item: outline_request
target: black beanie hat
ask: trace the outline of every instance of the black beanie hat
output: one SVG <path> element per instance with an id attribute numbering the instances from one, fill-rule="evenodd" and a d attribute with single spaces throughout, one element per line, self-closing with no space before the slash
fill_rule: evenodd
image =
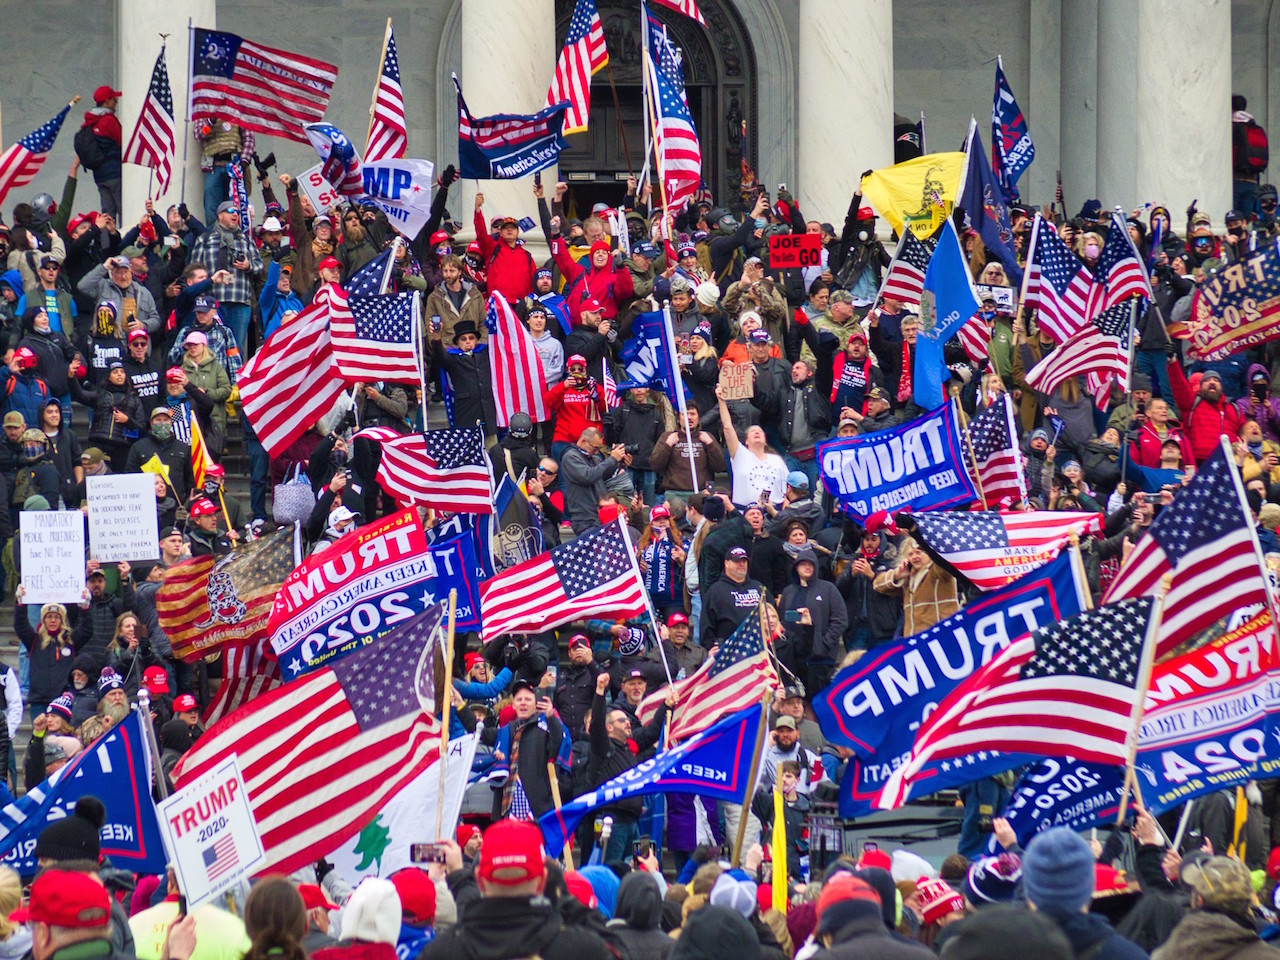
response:
<path id="1" fill-rule="evenodd" d="M 105 807 L 100 799 L 87 795 L 77 799 L 73 815 L 52 823 L 39 836 L 35 849 L 35 858 L 59 861 L 86 860 L 96 861 L 100 860 L 100 830 L 105 822 Z"/>

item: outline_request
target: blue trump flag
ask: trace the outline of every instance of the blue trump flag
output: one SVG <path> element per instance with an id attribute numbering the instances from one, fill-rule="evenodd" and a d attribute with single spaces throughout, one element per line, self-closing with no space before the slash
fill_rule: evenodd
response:
<path id="1" fill-rule="evenodd" d="M 564 115 L 569 105 L 567 101 L 547 107 L 533 115 L 498 115 L 478 118 L 472 116 L 464 100 L 459 82 L 455 74 L 459 114 L 459 171 L 464 179 L 515 179 L 531 175 L 555 165 L 565 144 L 563 132 Z"/>
<path id="2" fill-rule="evenodd" d="M 591 812 L 630 797 L 673 792 L 695 794 L 740 804 L 744 803 L 751 773 L 750 765 L 761 720 L 762 705 L 757 704 L 731 715 L 710 728 L 692 736 L 688 740 L 637 765 L 588 793 L 541 817 L 539 823 L 548 853 L 557 857 L 581 821 Z"/>
<path id="3" fill-rule="evenodd" d="M 1000 261 L 1010 282 L 1016 287 L 1022 284 L 1023 270 L 1019 264 L 1015 247 L 1007 198 L 990 167 L 975 125 L 971 131 L 967 152 L 967 170 L 958 204 L 964 209 L 969 225 L 979 233 L 986 249 Z"/>
<path id="4" fill-rule="evenodd" d="M 1016 182 L 1034 159 L 1035 148 L 1030 136 L 1027 122 L 1015 99 L 1002 67 L 1002 60 L 997 56 L 992 116 L 992 166 L 999 183 L 1008 197 L 1015 201 L 1018 197 Z"/>
<path id="5" fill-rule="evenodd" d="M 305 130 L 308 139 L 322 160 L 321 173 L 341 196 L 351 198 L 364 195 L 362 164 L 355 147 L 342 131 L 332 123 L 320 122 L 306 125 Z"/>
<path id="6" fill-rule="evenodd" d="M 661 310 L 638 315 L 633 321 L 631 337 L 621 346 L 620 357 L 627 379 L 618 383 L 617 390 L 641 387 L 651 387 L 662 390 L 676 411 L 683 410 L 690 399 L 678 366 L 678 355 L 666 313 Z"/>
<path id="7" fill-rule="evenodd" d="M 950 403 L 896 428 L 858 436 L 828 440 L 817 445 L 824 487 L 848 514 L 864 524 L 870 515 L 884 510 L 890 513 L 909 508 L 916 512 L 962 506 L 978 498 L 966 465 L 964 449 L 954 405 Z"/>
<path id="8" fill-rule="evenodd" d="M 915 401 L 922 409 L 933 410 L 943 405 L 943 372 L 946 368 L 943 358 L 944 345 L 977 313 L 980 307 L 973 286 L 972 278 L 954 225 L 949 218 L 944 224 L 925 273 L 920 308 L 920 325 L 915 351 L 913 384 Z"/>
<path id="9" fill-rule="evenodd" d="M 1080 580 L 1070 554 L 1065 553 L 1006 586 L 980 596 L 951 617 L 910 638 L 894 640 L 871 649 L 858 662 L 838 672 L 829 686 L 813 699 L 814 712 L 827 740 L 854 750 L 841 783 L 840 797 L 842 816 L 866 815 L 892 772 L 911 751 L 917 731 L 928 712 L 963 681 L 1013 641 L 1033 630 L 1084 611 L 1088 587 Z M 991 773 L 1016 764 L 1003 761 Z M 968 781 L 983 775 L 975 771 Z"/>
<path id="10" fill-rule="evenodd" d="M 152 767 L 140 716 L 135 710 L 122 722 L 79 753 L 45 781 L 0 811 L 0 855 L 3 863 L 25 877 L 34 876 L 37 866 L 34 851 L 39 834 L 52 822 L 71 816 L 78 799 L 91 794 L 102 801 L 107 815 L 100 833 L 101 850 L 115 865 L 137 873 L 162 874 L 168 861 L 161 839 L 157 813 L 151 794 Z"/>

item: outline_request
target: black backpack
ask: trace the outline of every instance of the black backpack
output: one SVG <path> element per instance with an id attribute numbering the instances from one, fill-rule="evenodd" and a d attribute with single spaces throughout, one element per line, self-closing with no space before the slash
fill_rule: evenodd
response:
<path id="1" fill-rule="evenodd" d="M 90 171 L 96 170 L 105 160 L 104 152 L 99 144 L 91 124 L 86 124 L 77 131 L 73 143 L 75 151 L 83 167 Z"/>

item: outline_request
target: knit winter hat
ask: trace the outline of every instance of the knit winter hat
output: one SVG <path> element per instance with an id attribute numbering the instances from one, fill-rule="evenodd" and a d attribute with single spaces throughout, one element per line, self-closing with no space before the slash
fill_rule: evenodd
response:
<path id="1" fill-rule="evenodd" d="M 86 795 L 77 800 L 73 814 L 49 825 L 40 833 L 34 853 L 37 860 L 46 859 L 57 861 L 87 860 L 97 862 L 100 857 L 100 841 L 99 832 L 105 821 L 105 806 L 97 797 Z"/>
<path id="2" fill-rule="evenodd" d="M 964 911 L 964 900 L 945 880 L 923 877 L 917 881 L 917 894 L 923 913 L 923 923 L 928 924 L 938 921 L 950 913 Z"/>
<path id="3" fill-rule="evenodd" d="M 977 906 L 1012 901 L 1022 874 L 1022 859 L 1013 853 L 1004 853 L 998 856 L 980 859 L 973 862 L 966 877 L 965 892 L 970 902 Z"/>
<path id="4" fill-rule="evenodd" d="M 124 689 L 124 680 L 117 671 L 110 666 L 104 667 L 97 682 L 97 690 L 99 699 L 102 699 L 110 690 Z"/>
<path id="5" fill-rule="evenodd" d="M 726 871 L 718 877 L 709 895 L 710 905 L 731 909 L 745 918 L 750 918 L 757 906 L 756 895 L 758 886 L 739 871 Z"/>
<path id="6" fill-rule="evenodd" d="M 1066 827 L 1055 827 L 1040 834 L 1032 839 L 1022 859 L 1022 878 L 1027 900 L 1041 910 L 1053 908 L 1071 913 L 1077 912 L 1092 900 L 1095 880 L 1095 859 L 1088 845 L 1078 834 Z"/>
<path id="7" fill-rule="evenodd" d="M 64 692 L 52 701 L 46 708 L 45 712 L 51 714 L 56 714 L 62 717 L 68 722 L 72 720 L 74 709 L 74 698 L 70 692 Z"/>
<path id="8" fill-rule="evenodd" d="M 815 932 L 820 935 L 834 932 L 852 921 L 867 918 L 881 918 L 882 906 L 880 896 L 867 882 L 846 872 L 840 872 L 829 879 L 823 887 L 817 903 L 818 922 Z"/>
<path id="9" fill-rule="evenodd" d="M 394 884 L 389 880 L 376 877 L 366 877 L 355 890 L 345 905 L 342 918 L 341 936 L 342 940 L 354 940 L 372 943 L 384 943 L 394 946 L 398 939 L 402 917 L 402 907 L 399 895 Z"/>

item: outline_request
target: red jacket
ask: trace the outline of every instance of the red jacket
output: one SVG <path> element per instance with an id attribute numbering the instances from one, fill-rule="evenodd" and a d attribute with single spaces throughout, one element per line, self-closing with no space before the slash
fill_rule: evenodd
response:
<path id="1" fill-rule="evenodd" d="M 1175 359 L 1168 361 L 1167 366 L 1171 386 L 1177 406 L 1183 412 L 1187 435 L 1197 465 L 1204 462 L 1219 446 L 1219 437 L 1226 435 L 1231 442 L 1238 440 L 1244 417 L 1236 406 L 1223 395 L 1215 405 L 1195 395 L 1179 362 Z"/>
<path id="2" fill-rule="evenodd" d="M 477 210 L 474 215 L 476 237 L 484 259 L 487 290 L 491 293 L 498 293 L 513 305 L 531 294 L 537 265 L 531 254 L 521 245 L 510 247 L 490 234 L 481 212 Z"/>
<path id="3" fill-rule="evenodd" d="M 553 442 L 562 441 L 572 444 L 577 442 L 583 431 L 589 427 L 600 428 L 605 408 L 602 388 L 597 384 L 592 384 L 589 390 L 575 389 L 567 379 L 549 389 L 544 396 L 548 412 L 555 420 Z"/>
<path id="4" fill-rule="evenodd" d="M 635 295 L 632 274 L 624 267 L 614 268 L 612 260 L 602 269 L 596 269 L 594 265 L 584 266 L 573 260 L 563 239 L 554 235 L 551 245 L 552 256 L 565 280 L 564 295 L 569 306 L 572 323 L 579 324 L 583 304 L 587 299 L 594 298 L 600 301 L 602 319 L 614 320 L 619 312 L 619 303 Z"/>
<path id="5" fill-rule="evenodd" d="M 111 111 L 99 111 L 95 109 L 91 109 L 84 114 L 83 126 L 91 126 L 94 135 L 111 140 L 117 144 L 122 144 L 122 127 L 115 113 Z"/>
<path id="6" fill-rule="evenodd" d="M 1161 463 L 1161 448 L 1166 439 L 1176 439 L 1180 446 L 1184 467 L 1196 463 L 1191 444 L 1178 421 L 1169 420 L 1166 425 L 1166 436 L 1162 439 L 1150 421 L 1144 421 L 1136 442 L 1131 442 L 1129 455 L 1133 462 L 1143 467 L 1155 469 L 1159 468 Z"/>

